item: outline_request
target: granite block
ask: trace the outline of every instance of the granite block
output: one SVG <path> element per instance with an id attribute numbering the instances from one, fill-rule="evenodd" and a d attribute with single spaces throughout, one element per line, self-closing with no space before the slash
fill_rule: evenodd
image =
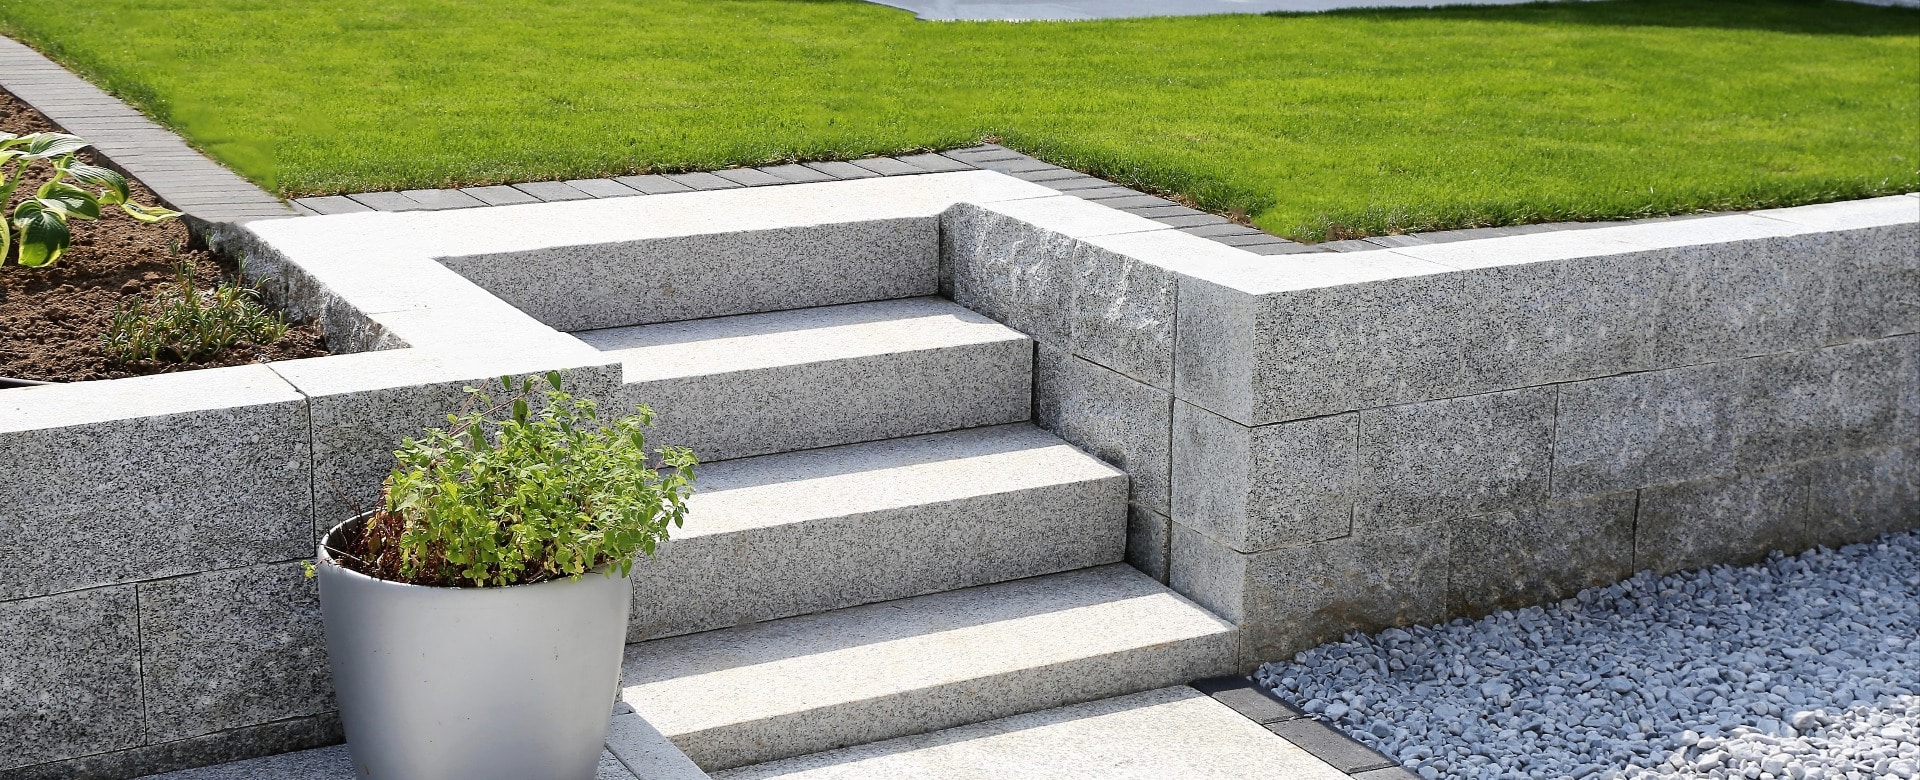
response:
<path id="1" fill-rule="evenodd" d="M 1667 275 L 1656 254 L 1634 253 L 1491 267 L 1462 272 L 1463 297 L 1474 304 L 1464 312 L 1468 319 L 1455 326 L 1464 332 L 1465 392 L 1481 392 L 1612 375 L 1640 366 L 1651 333 L 1661 321 L 1660 298 Z"/>
<path id="2" fill-rule="evenodd" d="M 436 210 L 479 207 L 487 204 L 470 195 L 455 189 L 418 189 L 401 192 L 416 202 L 421 210 Z"/>
<path id="3" fill-rule="evenodd" d="M 139 636 L 136 595 L 132 586 L 117 586 L 0 603 L 0 772 L 35 764 L 132 747 L 142 742 Z"/>
<path id="4" fill-rule="evenodd" d="M 1172 397 L 1168 392 L 1139 382 L 1101 366 L 1042 344 L 1036 351 L 1034 397 L 1035 421 L 1068 441 L 1128 473 L 1132 481 L 1131 500 L 1148 509 L 1170 516 L 1170 448 Z"/>
<path id="5" fill-rule="evenodd" d="M 1823 343 L 1830 329 L 1831 273 L 1819 258 L 1833 255 L 1835 237 L 1816 233 L 1707 244 L 1661 250 L 1667 270 L 1666 289 L 1660 294 L 1661 319 L 1652 334 L 1644 366 L 1650 368 L 1692 364 L 1812 348 Z"/>
<path id="6" fill-rule="evenodd" d="M 1770 550 L 1797 552 L 1811 544 L 1807 520 L 1807 483 L 1801 471 L 1788 470 L 1706 479 L 1645 489 L 1641 493 L 1634 543 L 1636 567 L 1662 574 L 1720 564 L 1744 565 L 1758 561 Z"/>
<path id="7" fill-rule="evenodd" d="M 1126 535 L 1125 561 L 1157 581 L 1164 583 L 1168 582 L 1171 538 L 1171 520 L 1166 516 L 1138 506 L 1130 506 Z"/>
<path id="8" fill-rule="evenodd" d="M 1105 190 L 1116 187 L 1112 182 L 1089 176 L 1080 176 L 1071 178 L 1059 179 L 1051 179 L 1044 182 L 1044 186 L 1062 192 L 1071 194 L 1079 191 L 1090 190 Z"/>
<path id="9" fill-rule="evenodd" d="M 1847 344 L 1820 350 L 1758 358 L 1748 361 L 1752 381 L 1740 407 L 1736 458 L 1743 469 L 1760 470 L 1841 452 L 1887 445 L 1920 435 L 1901 407 L 1920 382 L 1920 370 L 1911 361 L 1909 343 L 1920 343 L 1920 338 L 1905 337 Z"/>
<path id="10" fill-rule="evenodd" d="M 1070 261 L 1076 240 L 1055 232 L 1043 230 L 999 212 L 963 204 L 947 211 L 941 218 L 940 251 L 942 288 L 957 302 L 1022 332 L 1039 342 L 1064 349 L 1071 345 L 1071 316 L 1075 286 Z"/>
<path id="11" fill-rule="evenodd" d="M 608 751 L 615 757 L 617 763 L 639 780 L 708 780 L 708 776 L 703 772 L 678 748 L 655 728 L 630 711 L 611 718 L 606 743 Z"/>
<path id="12" fill-rule="evenodd" d="M 1171 522 L 1168 586 L 1231 623 L 1244 625 L 1251 618 L 1248 591 L 1249 566 L 1254 556 L 1236 551 L 1179 521 Z"/>
<path id="13" fill-rule="evenodd" d="M 378 211 L 404 211 L 419 208 L 419 203 L 403 193 L 397 192 L 369 192 L 350 195 L 353 200 Z"/>
<path id="14" fill-rule="evenodd" d="M 25 767 L 8 773 L 8 780 L 122 780 L 158 773 L 204 767 L 343 743 L 344 736 L 338 714 L 330 712 L 319 715 L 289 719 L 251 726 L 180 740 L 143 745 L 129 749 Z M 274 780 L 284 780 L 281 776 L 273 775 Z M 242 775 L 250 778 L 262 775 Z"/>
<path id="15" fill-rule="evenodd" d="M 689 500 L 689 520 L 652 560 L 637 564 L 629 642 L 652 639 L 1036 576 L 1121 561 L 1126 525 L 1125 476 L 1035 427 L 1019 424 L 705 464 L 700 468 L 699 491 Z"/>
<path id="16" fill-rule="evenodd" d="M 572 187 L 562 181 L 538 181 L 512 185 L 517 189 L 534 197 L 543 202 L 554 202 L 592 199 L 594 196 Z"/>
<path id="17" fill-rule="evenodd" d="M 1253 552 L 1324 541 L 1345 536 L 1350 532 L 1355 491 L 1357 415 L 1348 414 L 1249 428 L 1178 400 L 1173 415 L 1172 469 L 1174 518 L 1209 535 L 1239 552 Z"/>
<path id="18" fill-rule="evenodd" d="M 680 183 L 661 175 L 617 176 L 614 181 L 643 194 L 664 194 L 693 191 L 692 187 Z"/>
<path id="19" fill-rule="evenodd" d="M 1361 411 L 1358 415 L 1357 474 L 1352 525 L 1357 533 L 1487 513 L 1540 503 L 1548 496 L 1554 428 L 1554 389 L 1531 388 Z"/>
<path id="20" fill-rule="evenodd" d="M 463 188 L 458 191 L 477 199 L 490 206 L 522 204 L 540 202 L 540 199 L 526 192 L 506 185 L 484 186 Z"/>
<path id="21" fill-rule="evenodd" d="M 577 179 L 565 181 L 565 184 L 573 189 L 595 198 L 622 197 L 627 197 L 644 194 L 613 179 Z"/>
<path id="22" fill-rule="evenodd" d="M 1421 525 L 1246 556 L 1245 618 L 1242 624 L 1242 666 L 1249 668 L 1264 660 L 1284 658 L 1357 630 L 1369 633 L 1389 627 L 1440 622 L 1446 615 L 1449 531 L 1445 522 Z"/>
<path id="23" fill-rule="evenodd" d="M 737 188 L 744 185 L 732 180 L 721 177 L 709 172 L 689 172 L 691 173 L 670 174 L 665 177 L 669 180 L 685 186 L 691 189 L 704 191 Z"/>
<path id="24" fill-rule="evenodd" d="M 838 179 L 856 179 L 878 177 L 880 174 L 849 162 L 839 161 L 805 163 L 805 166 Z"/>
<path id="25" fill-rule="evenodd" d="M 922 153 L 924 154 L 906 155 L 897 158 L 901 161 L 926 171 L 935 172 L 947 172 L 971 170 L 979 166 L 950 157 L 935 153 Z"/>
<path id="26" fill-rule="evenodd" d="M 1731 473 L 1736 467 L 1736 440 L 1740 403 L 1750 384 L 1749 364 L 1744 360 L 1588 380 L 1559 386 L 1552 471 L 1553 495 L 1557 498 L 1577 497 Z"/>
<path id="27" fill-rule="evenodd" d="M 88 383 L 77 383 L 8 390 L 0 401 L 0 460 L 19 473 L 40 478 L 0 480 L 0 599 L 13 599 L 113 583 L 294 558 L 311 553 L 311 474 L 307 407 L 301 395 L 263 364 Z"/>
<path id="28" fill-rule="evenodd" d="M 1028 171 L 1011 172 L 1010 175 L 1025 181 L 1044 183 L 1061 180 L 1082 178 L 1086 175 L 1076 170 L 1056 167 L 1049 167 L 1040 169 Z"/>
<path id="29" fill-rule="evenodd" d="M 322 714 L 335 709 L 321 621 L 317 583 L 305 577 L 299 565 L 288 563 L 223 570 L 139 584 L 142 672 L 148 741 L 168 741 L 290 718 Z"/>
<path id="30" fill-rule="evenodd" d="M 1241 235 L 1266 235 L 1258 229 L 1222 220 L 1216 223 L 1193 227 L 1181 228 L 1183 232 L 1193 235 L 1205 237 Z"/>
<path id="31" fill-rule="evenodd" d="M 345 196 L 321 196 L 296 199 L 295 203 L 311 209 L 323 215 L 338 214 L 372 211 L 372 208 Z"/>
<path id="32" fill-rule="evenodd" d="M 1871 540 L 1881 534 L 1903 531 L 1920 526 L 1920 445 L 1911 445 L 1856 453 L 1809 463 L 1803 467 L 1808 479 L 1807 504 L 1809 543 L 1836 547 Z"/>
<path id="33" fill-rule="evenodd" d="M 1178 282 L 1175 339 L 1175 394 L 1182 400 L 1246 426 L 1255 424 L 1254 377 L 1256 372 L 1253 358 L 1257 337 L 1255 297 L 1225 285 L 1183 276 Z"/>
<path id="34" fill-rule="evenodd" d="M 787 164 L 774 166 L 764 166 L 759 170 L 790 182 L 802 183 L 834 180 L 836 176 L 799 164 Z"/>
<path id="35" fill-rule="evenodd" d="M 1458 273 L 1395 278 L 1362 283 L 1302 289 L 1259 296 L 1254 313 L 1258 336 L 1253 356 L 1253 421 L 1260 424 L 1457 395 L 1466 387 L 1461 357 L 1466 334 L 1459 326 L 1469 308 Z"/>
<path id="36" fill-rule="evenodd" d="M 1831 274 L 1831 305 L 1825 342 L 1830 343 L 1920 332 L 1920 297 L 1911 292 L 1920 288 L 1920 225 L 1910 223 L 1861 228 L 1833 234 L 1832 255 L 1820 258 Z"/>
<path id="37" fill-rule="evenodd" d="M 744 186 L 763 186 L 790 183 L 787 179 L 753 168 L 735 168 L 714 171 L 715 175 Z"/>
<path id="38" fill-rule="evenodd" d="M 1552 602 L 1573 596 L 1582 589 L 1611 584 L 1634 574 L 1634 532 L 1636 494 L 1628 492 L 1565 503 L 1544 505 L 1464 518 L 1452 523 L 1448 596 L 1449 615 L 1479 616 L 1494 611 Z"/>
<path id="39" fill-rule="evenodd" d="M 895 158 L 885 157 L 878 157 L 850 161 L 855 165 L 883 176 L 909 175 L 927 173 L 928 171 Z"/>
<path id="40" fill-rule="evenodd" d="M 573 331 L 925 295 L 937 292 L 938 224 L 933 218 L 898 218 L 766 230 L 703 234 L 446 258 L 442 263 L 522 311 L 559 330 Z"/>

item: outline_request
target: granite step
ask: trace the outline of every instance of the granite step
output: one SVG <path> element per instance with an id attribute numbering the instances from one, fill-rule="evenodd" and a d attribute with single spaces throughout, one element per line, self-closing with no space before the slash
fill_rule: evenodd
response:
<path id="1" fill-rule="evenodd" d="M 648 404 L 661 416 L 654 440 L 692 448 L 706 462 L 1023 421 L 1029 418 L 1033 347 L 1027 336 L 941 298 L 923 297 L 577 332 L 573 335 L 624 364 L 626 391 L 618 405 Z"/>
<path id="2" fill-rule="evenodd" d="M 701 467 L 687 522 L 652 558 L 637 565 L 629 642 L 678 635 L 1119 562 L 1125 551 L 1127 476 L 1027 422 L 1008 425 L 722 462 Z"/>
<path id="3" fill-rule="evenodd" d="M 1159 688 L 1229 671 L 1235 662 L 1235 628 L 1123 563 L 629 645 L 623 672 L 623 699 L 705 771 L 723 770 Z"/>

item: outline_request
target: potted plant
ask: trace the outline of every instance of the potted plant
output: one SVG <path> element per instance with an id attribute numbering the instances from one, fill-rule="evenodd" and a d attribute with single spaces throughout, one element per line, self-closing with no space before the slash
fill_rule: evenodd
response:
<path id="1" fill-rule="evenodd" d="M 385 483 L 383 507 L 335 526 L 320 543 L 317 566 L 326 641 L 350 752 L 359 777 L 419 780 L 487 778 L 589 780 L 594 777 L 618 683 L 635 554 L 648 554 L 684 519 L 696 458 L 684 448 L 645 449 L 651 410 L 596 426 L 594 403 L 563 393 L 559 373 L 549 373 L 538 399 L 533 379 L 501 380 L 506 397 L 498 401 L 470 387 L 468 404 L 442 428 L 405 442 Z"/>

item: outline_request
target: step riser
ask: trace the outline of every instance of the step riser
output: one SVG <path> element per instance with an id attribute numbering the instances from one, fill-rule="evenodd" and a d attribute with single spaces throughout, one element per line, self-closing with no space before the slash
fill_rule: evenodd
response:
<path id="1" fill-rule="evenodd" d="M 769 719 L 736 727 L 673 736 L 673 740 L 701 769 L 711 772 L 963 725 L 1182 684 L 1192 679 L 1195 670 L 1210 670 L 1209 674 L 1228 673 L 1235 650 L 1232 635 L 1220 635 L 1010 674 Z"/>
<path id="2" fill-rule="evenodd" d="M 650 441 L 689 447 L 708 462 L 1023 421 L 1030 417 L 1032 345 L 1024 340 L 984 343 L 738 372 L 646 381 L 626 385 L 619 404 L 626 409 L 643 402 L 655 410 L 658 422 Z"/>
<path id="3" fill-rule="evenodd" d="M 938 220 L 931 217 L 909 217 L 753 231 L 726 232 L 441 259 L 443 264 L 553 329 L 571 331 L 677 321 L 935 294 L 938 280 Z"/>
<path id="4" fill-rule="evenodd" d="M 1118 562 L 1124 554 L 1126 477 L 1100 479 L 724 534 L 690 537 L 667 542 L 654 560 L 640 562 L 636 573 L 629 643 Z M 690 510 L 697 519 L 701 496 L 696 495 Z"/>

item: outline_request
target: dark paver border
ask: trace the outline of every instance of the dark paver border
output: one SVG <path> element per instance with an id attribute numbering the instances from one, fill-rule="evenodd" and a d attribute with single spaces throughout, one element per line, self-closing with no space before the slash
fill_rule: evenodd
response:
<path id="1" fill-rule="evenodd" d="M 1419 776 L 1403 768 L 1397 761 L 1353 739 L 1331 725 L 1309 715 L 1302 709 L 1244 676 L 1225 676 L 1192 681 L 1188 686 L 1201 692 L 1357 780 L 1421 780 Z"/>
<path id="2" fill-rule="evenodd" d="M 168 207 L 185 213 L 190 220 L 205 224 L 294 216 L 301 212 L 189 146 L 182 138 L 22 43 L 0 35 L 0 88 L 40 112 L 63 130 L 86 139 L 105 164 L 146 185 Z"/>

